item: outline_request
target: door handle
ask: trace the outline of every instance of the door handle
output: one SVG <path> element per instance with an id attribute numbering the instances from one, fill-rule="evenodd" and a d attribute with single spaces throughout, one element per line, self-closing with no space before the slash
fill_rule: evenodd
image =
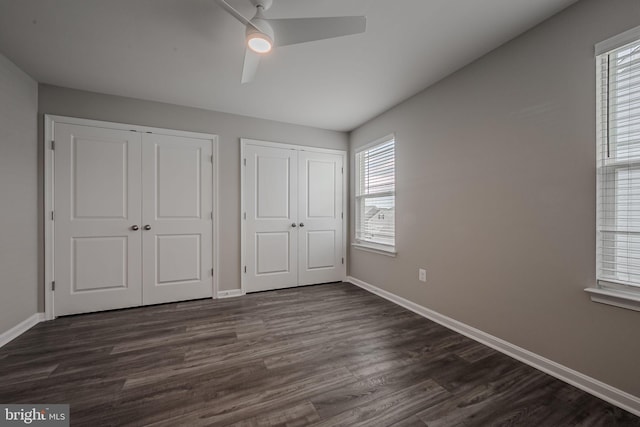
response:
<path id="1" fill-rule="evenodd" d="M 291 226 L 292 227 L 294 228 L 298 226 L 297 225 L 296 223 L 292 223 Z"/>
<path id="2" fill-rule="evenodd" d="M 151 230 L 151 226 L 149 225 L 145 225 L 144 228 L 144 230 Z"/>
<path id="3" fill-rule="evenodd" d="M 304 223 L 301 222 L 299 225 L 300 227 L 304 227 Z"/>
<path id="4" fill-rule="evenodd" d="M 134 225 L 130 227 L 132 229 L 130 230 L 137 231 L 139 230 L 139 226 L 138 225 Z"/>

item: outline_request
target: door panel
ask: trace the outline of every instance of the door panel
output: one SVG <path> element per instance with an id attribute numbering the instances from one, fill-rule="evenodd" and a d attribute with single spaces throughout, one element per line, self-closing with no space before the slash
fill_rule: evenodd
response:
<path id="1" fill-rule="evenodd" d="M 71 179 L 72 189 L 71 193 L 74 219 L 89 218 L 127 218 L 127 205 L 128 183 L 127 175 L 128 149 L 128 141 L 107 141 L 100 139 L 75 137 L 71 141 Z"/>
<path id="2" fill-rule="evenodd" d="M 211 269 L 213 264 L 212 243 L 212 182 L 211 141 L 201 139 L 151 134 L 144 134 L 142 138 L 143 200 L 143 304 L 149 304 L 212 297 L 212 278 Z"/>
<path id="3" fill-rule="evenodd" d="M 140 200 L 140 135 L 133 132 L 57 123 L 55 130 L 56 148 L 54 152 L 55 170 L 54 182 L 55 202 L 55 229 L 54 264 L 56 287 L 54 295 L 54 311 L 57 316 L 63 315 L 135 306 L 142 304 L 141 265 L 141 232 L 132 230 L 131 226 L 140 224 L 141 205 Z"/>
<path id="4" fill-rule="evenodd" d="M 257 256 L 256 265 L 256 274 L 285 273 L 290 270 L 289 261 L 291 257 L 290 244 L 291 236 L 289 231 L 283 232 L 256 233 L 256 252 Z"/>
<path id="5" fill-rule="evenodd" d="M 339 281 L 345 277 L 346 271 L 344 267 L 342 250 L 343 244 L 343 213 L 342 209 L 343 199 L 343 157 L 339 155 L 308 151 L 299 151 L 299 180 L 300 186 L 298 207 L 299 235 L 299 246 L 301 250 L 299 256 L 299 284 L 301 285 Z"/>
<path id="6" fill-rule="evenodd" d="M 194 235 L 172 235 L 156 236 L 155 242 L 156 244 L 155 250 L 157 255 L 157 284 L 160 285 L 199 281 L 201 280 L 201 271 L 200 262 L 202 258 L 201 249 L 201 235 L 196 234 Z"/>
<path id="7" fill-rule="evenodd" d="M 332 161 L 320 161 L 307 159 L 306 166 L 306 177 L 307 187 L 306 210 L 308 218 L 314 218 L 323 219 L 336 217 L 336 164 Z M 340 206 L 342 201 L 338 200 Z"/>
<path id="8" fill-rule="evenodd" d="M 245 291 L 250 292 L 297 286 L 297 257 L 298 245 L 296 229 L 291 225 L 296 223 L 297 171 L 297 151 L 288 149 L 247 145 L 245 151 L 246 158 L 244 191 L 246 216 L 245 225 L 245 253 L 246 271 L 244 275 Z"/>
<path id="9" fill-rule="evenodd" d="M 198 146 L 188 146 L 174 145 L 166 138 L 164 144 L 157 144 L 153 141 L 147 141 L 148 137 L 143 139 L 143 144 L 154 144 L 154 160 L 153 171 L 157 182 L 155 186 L 157 204 L 154 210 L 158 219 L 201 219 L 202 211 L 201 206 L 202 176 L 201 165 L 203 161 L 202 154 L 202 148 Z M 152 155 L 150 148 L 144 154 Z"/>
<path id="10" fill-rule="evenodd" d="M 307 269 L 311 270 L 315 269 L 336 268 L 336 250 L 335 246 L 336 238 L 336 234 L 334 230 L 327 230 L 323 231 L 310 231 L 306 233 L 307 247 Z"/>
<path id="11" fill-rule="evenodd" d="M 73 293 L 103 289 L 126 288 L 128 267 L 127 237 L 81 237 L 72 239 L 73 254 L 72 259 L 73 271 L 71 277 L 71 288 Z"/>
<path id="12" fill-rule="evenodd" d="M 284 219 L 288 220 L 291 216 L 291 205 L 290 192 L 291 170 L 290 159 L 287 157 L 278 157 L 258 156 L 256 159 L 256 186 L 257 190 L 256 197 L 257 198 L 255 215 L 257 219 Z"/>

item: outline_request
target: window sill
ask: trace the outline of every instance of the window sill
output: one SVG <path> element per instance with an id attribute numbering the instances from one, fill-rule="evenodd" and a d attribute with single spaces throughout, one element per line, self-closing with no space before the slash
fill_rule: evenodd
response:
<path id="1" fill-rule="evenodd" d="M 590 294 L 591 300 L 594 302 L 606 304 L 636 311 L 640 311 L 640 294 L 616 290 L 591 287 L 585 289 L 586 292 Z"/>
<path id="2" fill-rule="evenodd" d="M 359 250 L 375 253 L 383 255 L 392 257 L 396 257 L 397 253 L 395 249 L 391 249 L 380 246 L 361 243 L 352 243 L 352 247 Z"/>

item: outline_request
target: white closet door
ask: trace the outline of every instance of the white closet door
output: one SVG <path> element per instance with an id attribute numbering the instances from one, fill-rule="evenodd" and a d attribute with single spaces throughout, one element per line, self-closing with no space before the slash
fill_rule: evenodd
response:
<path id="1" fill-rule="evenodd" d="M 67 124 L 58 124 L 55 129 L 55 181 L 54 264 L 55 278 L 54 309 L 56 315 L 62 315 L 135 306 L 142 304 L 141 267 L 141 231 L 132 229 L 141 225 L 140 177 L 140 133 Z"/>
<path id="2" fill-rule="evenodd" d="M 143 238 L 143 304 L 150 304 L 211 297 L 212 293 L 212 190 L 212 150 L 211 141 L 199 139 L 155 134 L 144 134 L 142 138 L 143 202 L 142 234 Z"/>
<path id="3" fill-rule="evenodd" d="M 297 150 L 247 145 L 245 151 L 246 162 L 244 191 L 246 216 L 245 225 L 245 255 L 246 271 L 244 275 L 245 291 L 252 292 L 296 286 L 298 282 L 297 259 L 298 254 L 297 201 Z"/>
<path id="4" fill-rule="evenodd" d="M 339 155 L 308 151 L 299 151 L 299 201 L 298 205 L 299 249 L 299 284 L 304 285 L 330 282 L 343 280 L 346 271 L 342 252 L 343 242 L 343 157 Z"/>

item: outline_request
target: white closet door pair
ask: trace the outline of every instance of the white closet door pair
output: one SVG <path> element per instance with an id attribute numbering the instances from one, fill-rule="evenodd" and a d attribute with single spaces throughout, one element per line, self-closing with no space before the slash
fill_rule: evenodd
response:
<path id="1" fill-rule="evenodd" d="M 317 151 L 246 144 L 244 166 L 244 238 L 243 247 L 245 263 L 243 274 L 243 284 L 246 292 L 252 292 L 344 280 L 345 273 L 343 247 L 343 178 L 343 155 Z"/>
<path id="2" fill-rule="evenodd" d="M 56 124 L 54 159 L 54 275 L 55 279 L 54 308 L 56 316 L 208 297 L 212 297 L 212 185 L 211 140 L 200 139 L 67 124 Z"/>

